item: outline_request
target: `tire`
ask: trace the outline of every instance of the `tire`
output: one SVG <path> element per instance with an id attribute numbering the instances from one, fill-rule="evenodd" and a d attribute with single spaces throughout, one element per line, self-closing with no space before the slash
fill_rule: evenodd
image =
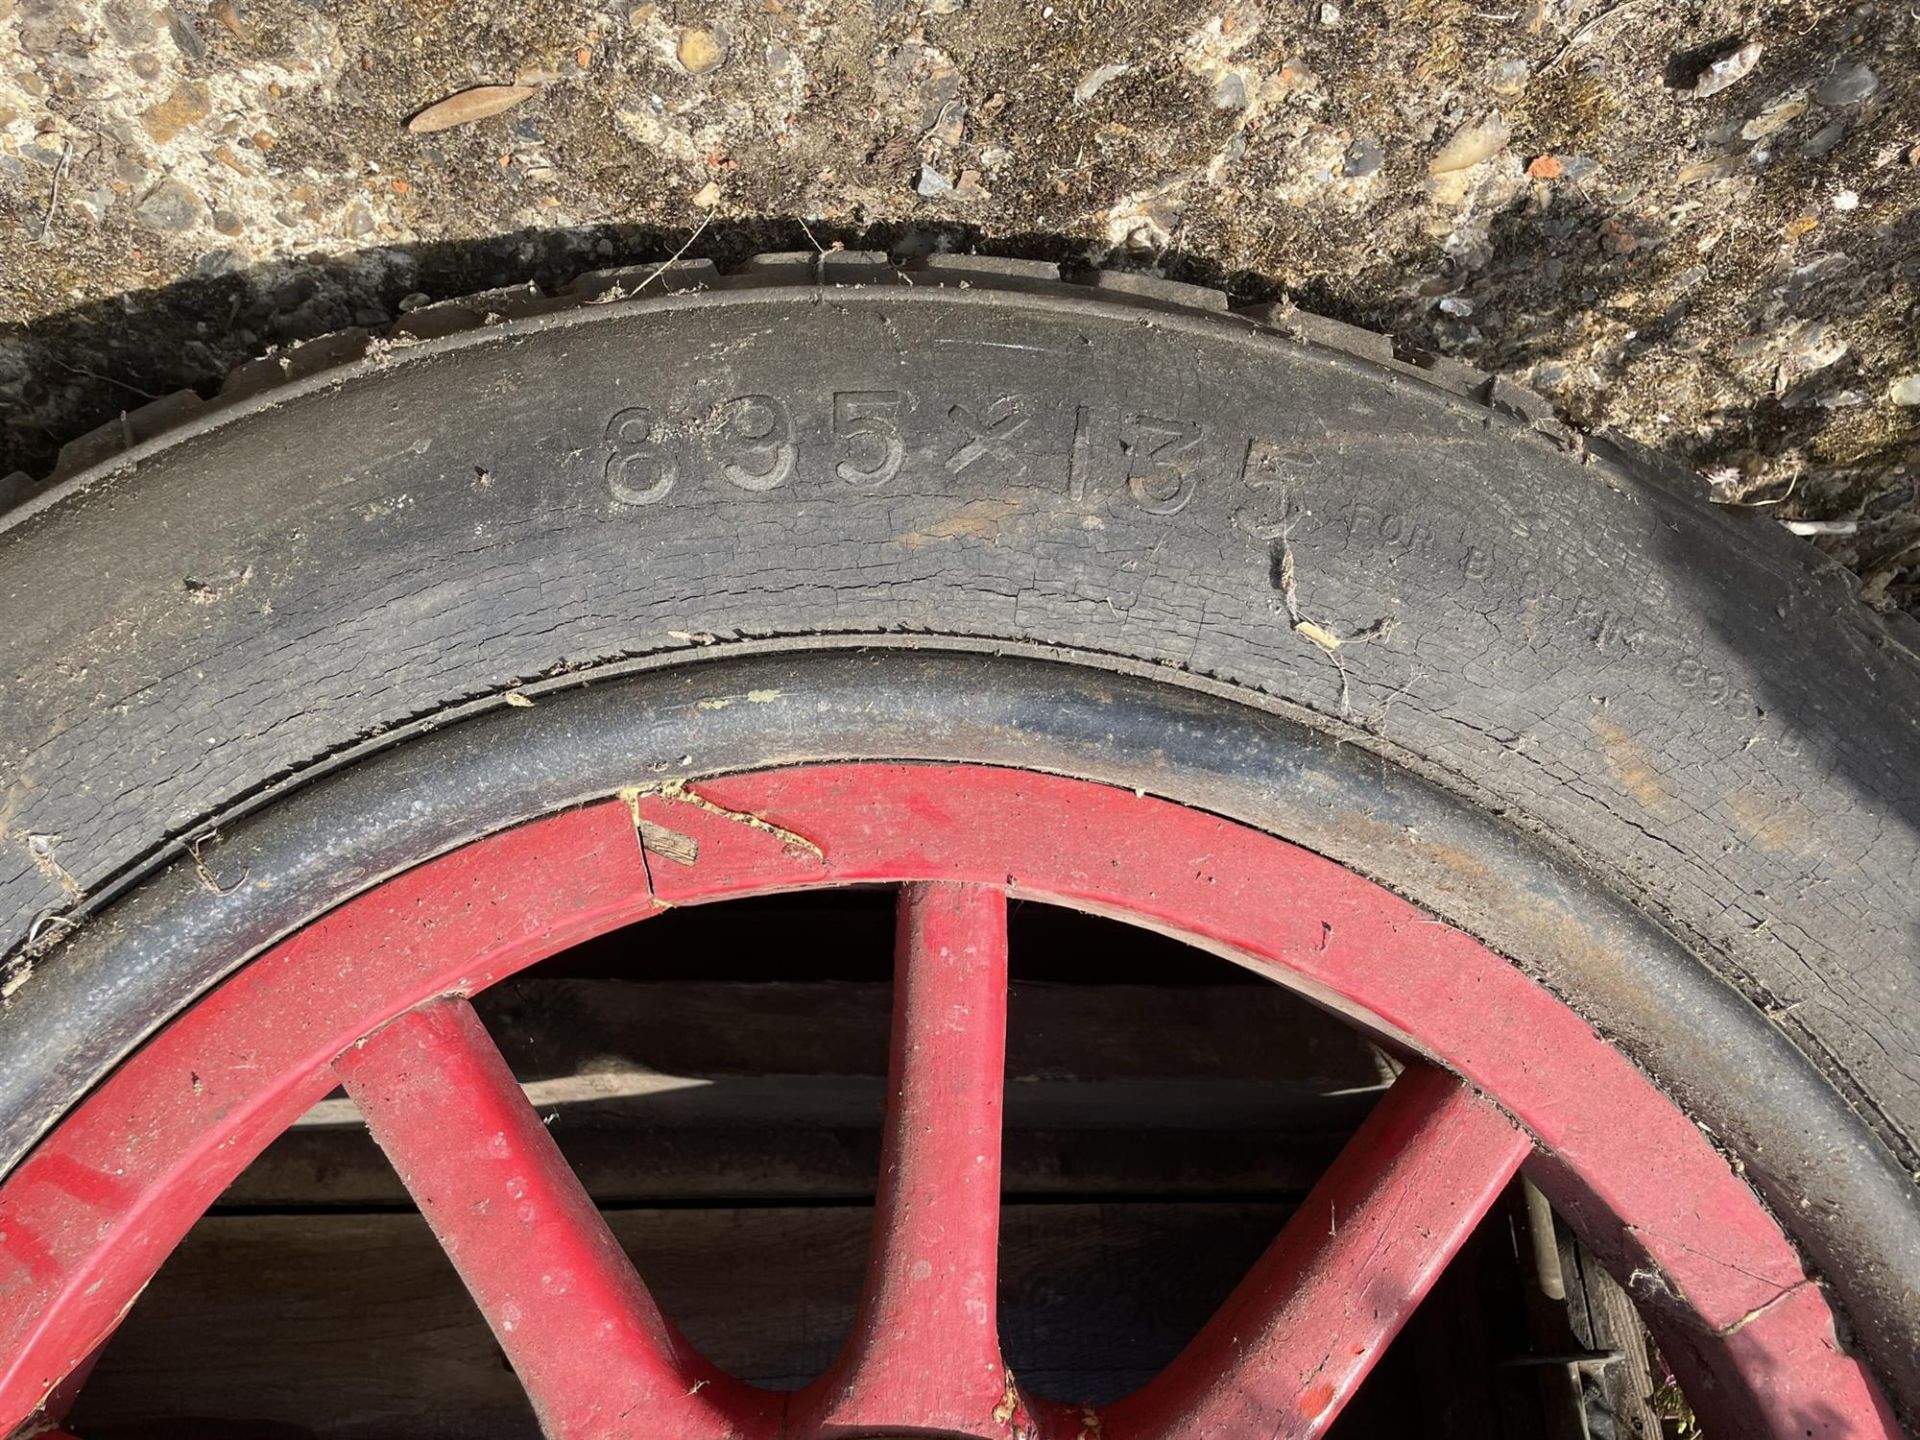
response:
<path id="1" fill-rule="evenodd" d="M 1730 1151 L 1827 1279 L 1899 1404 L 1920 1412 L 1920 965 L 1920 671 L 1912 628 L 1858 607 L 1845 577 L 1772 526 L 1698 504 L 1686 479 L 1618 441 L 1573 436 L 1532 396 L 1448 365 L 1401 363 L 1383 341 L 1293 313 L 1229 314 L 1214 293 L 1114 275 L 1068 285 L 1049 266 L 944 257 L 907 269 L 839 255 L 764 258 L 725 278 L 703 265 L 588 279 L 564 297 L 491 296 L 417 312 L 386 338 L 338 337 L 240 371 L 214 407 L 180 396 L 71 447 L 60 478 L 0 521 L 5 1011 L 0 1016 L 0 1168 L 10 1164 L 139 1039 L 258 948 L 382 875 L 499 826 L 632 783 L 616 746 L 640 706 L 665 759 L 705 770 L 845 755 L 996 759 L 1142 785 L 1270 828 L 1386 883 L 1528 967 L 1613 1038 Z"/>

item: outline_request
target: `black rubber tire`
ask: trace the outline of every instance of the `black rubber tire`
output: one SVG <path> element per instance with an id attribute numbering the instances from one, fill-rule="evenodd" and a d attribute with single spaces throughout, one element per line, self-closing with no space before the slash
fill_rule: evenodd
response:
<path id="1" fill-rule="evenodd" d="M 591 277 L 569 297 L 497 296 L 417 313 L 397 335 L 327 342 L 239 374 L 215 410 L 171 400 L 73 448 L 69 477 L 27 498 L 0 527 L 3 943 L 11 948 L 0 1034 L 2 1168 L 142 1035 L 265 942 L 384 872 L 485 829 L 631 781 L 612 755 L 559 780 L 495 743 L 481 813 L 422 815 L 405 792 L 352 790 L 391 833 L 313 809 L 307 838 L 302 883 L 215 894 L 184 851 L 250 864 L 235 837 L 289 809 L 288 790 L 430 728 L 534 698 L 460 733 L 465 744 L 559 723 L 553 694 L 618 674 L 755 648 L 1042 648 L 1072 666 L 1050 682 L 976 677 L 993 720 L 959 721 L 956 690 L 867 679 L 864 741 L 816 680 L 793 678 L 779 704 L 737 707 L 755 740 L 729 759 L 688 744 L 697 770 L 839 752 L 1012 760 L 1009 736 L 1067 768 L 1066 716 L 1083 725 L 1081 768 L 1242 814 L 1390 883 L 1542 975 L 1639 1061 L 1737 1156 L 1835 1290 L 1907 1413 L 1920 1410 L 1920 1212 L 1913 1183 L 1920 1122 L 1920 670 L 1910 629 L 1857 607 L 1845 578 L 1769 524 L 1708 509 L 1648 457 L 1566 432 L 1532 396 L 1449 367 L 1403 365 L 1376 339 L 1297 315 L 1230 316 L 1212 293 L 1106 275 L 1078 285 L 1009 261 L 770 257 L 729 278 L 681 265 L 626 300 L 643 276 Z M 1207 690 L 1206 707 L 1147 735 L 1086 698 L 1086 671 L 1154 675 L 1147 691 Z M 1252 737 L 1275 725 L 1325 764 Z"/>

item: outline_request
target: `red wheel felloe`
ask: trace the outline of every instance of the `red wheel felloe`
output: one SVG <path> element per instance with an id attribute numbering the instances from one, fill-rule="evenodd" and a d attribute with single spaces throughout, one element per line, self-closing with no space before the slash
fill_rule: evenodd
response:
<path id="1" fill-rule="evenodd" d="M 96 1351 L 183 1233 L 270 1139 L 338 1082 L 346 1086 L 491 1325 L 552 1437 L 765 1440 L 891 1435 L 1041 1440 L 1311 1437 L 1324 1432 L 1439 1274 L 1522 1164 L 1633 1289 L 1700 1414 L 1725 1436 L 1898 1436 L 1875 1381 L 1837 1342 L 1828 1302 L 1754 1196 L 1678 1110 L 1567 1007 L 1499 956 L 1363 878 L 1263 833 L 1173 804 L 1084 782 L 973 766 L 857 764 L 759 772 L 610 801 L 504 832 L 390 879 L 269 950 L 161 1031 L 74 1111 L 0 1187 L 0 1431 L 30 1421 Z M 895 1017 L 882 1170 L 865 1293 L 852 1334 L 829 1373 L 793 1396 L 752 1389 L 715 1371 L 660 1312 L 463 997 L 572 944 L 670 906 L 811 886 L 878 882 L 901 884 Z M 1415 1057 L 1242 1285 L 1165 1373 L 1098 1415 L 1024 1395 L 1001 1357 L 995 1315 L 1010 893 L 1127 917 L 1248 963 L 1342 1011 Z M 639 821 L 680 833 L 675 860 L 635 844 Z"/>

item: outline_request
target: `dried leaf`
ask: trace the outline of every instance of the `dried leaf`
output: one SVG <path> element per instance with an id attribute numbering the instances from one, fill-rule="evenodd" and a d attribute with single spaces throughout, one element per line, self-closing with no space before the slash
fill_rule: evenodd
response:
<path id="1" fill-rule="evenodd" d="M 430 105 L 413 115 L 407 122 L 407 129 L 414 133 L 434 133 L 488 118 L 517 106 L 539 92 L 536 87 L 521 85 L 483 85 L 459 92 Z"/>
<path id="2" fill-rule="evenodd" d="M 1808 100 L 1804 93 L 1789 96 L 1772 104 L 1744 125 L 1740 133 L 1741 140 L 1756 141 L 1770 136 L 1808 110 Z"/>
<path id="3" fill-rule="evenodd" d="M 1429 163 L 1429 173 L 1440 175 L 1467 170 L 1497 154 L 1507 143 L 1511 133 L 1502 113 L 1496 110 L 1483 117 L 1479 122 L 1459 130 Z"/>
<path id="4" fill-rule="evenodd" d="M 1731 53 L 1717 59 L 1702 72 L 1696 81 L 1692 93 L 1697 98 L 1705 98 L 1724 90 L 1749 74 L 1761 58 L 1763 47 L 1759 41 L 1749 41 Z"/>
<path id="5" fill-rule="evenodd" d="M 1740 160 L 1738 156 L 1721 155 L 1693 162 L 1681 167 L 1674 177 L 1679 184 L 1689 184 L 1704 181 L 1719 181 L 1730 177 L 1740 169 Z"/>
<path id="6" fill-rule="evenodd" d="M 1134 67 L 1125 63 L 1109 63 L 1097 67 L 1082 77 L 1073 90 L 1074 104 L 1083 105 L 1090 101 L 1105 86 L 1128 73 Z"/>

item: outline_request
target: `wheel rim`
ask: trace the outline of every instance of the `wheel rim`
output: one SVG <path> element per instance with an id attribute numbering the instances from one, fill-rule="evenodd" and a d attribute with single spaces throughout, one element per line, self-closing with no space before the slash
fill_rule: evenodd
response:
<path id="1" fill-rule="evenodd" d="M 993 1310 L 1007 894 L 1036 898 L 1146 924 L 1253 966 L 1433 1062 L 1410 1064 L 1271 1250 L 1181 1357 L 1148 1387 L 1096 1416 L 1102 1437 L 1318 1435 L 1521 1163 L 1632 1289 L 1699 1412 L 1723 1434 L 1899 1434 L 1872 1377 L 1835 1342 L 1833 1312 L 1777 1226 L 1691 1123 L 1568 1007 L 1489 950 L 1358 875 L 1264 833 L 1168 802 L 1087 782 L 985 767 L 842 763 L 643 788 L 480 841 L 388 880 L 274 947 L 174 1021 L 75 1110 L 0 1188 L 0 1428 L 27 1420 L 103 1341 L 179 1238 L 254 1155 L 333 1085 L 344 1082 L 450 1252 L 554 1436 L 657 1434 L 705 1440 L 888 1434 L 1080 1436 L 1089 1417 L 1025 1398 L 1000 1361 Z M 755 1391 L 713 1371 L 658 1313 L 462 998 L 565 947 L 672 906 L 823 885 L 902 885 L 895 1051 L 877 1228 L 859 1320 L 838 1364 L 796 1396 Z"/>

